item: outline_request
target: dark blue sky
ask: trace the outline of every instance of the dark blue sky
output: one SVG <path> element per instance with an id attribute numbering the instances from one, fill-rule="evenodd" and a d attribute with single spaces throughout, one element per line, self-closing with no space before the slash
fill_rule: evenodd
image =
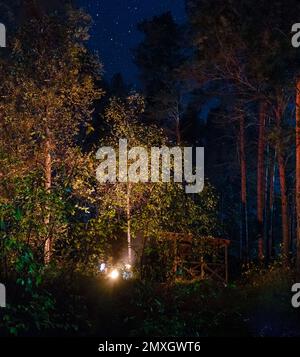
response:
<path id="1" fill-rule="evenodd" d="M 133 83 L 137 81 L 137 69 L 133 63 L 131 49 L 135 48 L 142 38 L 136 28 L 137 24 L 144 19 L 149 18 L 163 13 L 167 11 L 172 11 L 174 17 L 178 22 L 182 22 L 185 16 L 184 5 L 184 0 L 79 0 L 80 5 L 86 9 L 88 13 L 92 15 L 94 23 L 91 33 L 91 44 L 92 48 L 97 50 L 104 65 L 105 73 L 105 77 L 110 78 L 115 72 L 121 72 L 126 80 Z"/>

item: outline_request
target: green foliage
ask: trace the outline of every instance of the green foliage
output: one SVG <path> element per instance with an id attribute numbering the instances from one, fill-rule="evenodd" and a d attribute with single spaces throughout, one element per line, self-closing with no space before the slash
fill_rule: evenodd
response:
<path id="1" fill-rule="evenodd" d="M 146 225 L 148 235 L 154 236 L 162 232 L 193 233 L 200 235 L 212 235 L 217 233 L 216 224 L 217 223 L 216 216 L 217 197 L 215 191 L 207 181 L 203 192 L 193 196 L 185 194 L 184 186 L 180 184 L 165 184 L 163 183 L 155 185 L 152 191 L 149 200 L 143 210 L 140 211 L 135 221 L 140 221 L 140 228 Z"/>
<path id="2" fill-rule="evenodd" d="M 89 16 L 81 11 L 62 6 L 60 10 L 49 14 L 43 13 L 18 27 L 12 40 L 12 48 L 7 57 L 1 57 L 0 66 L 6 72 L 1 81 L 1 92 L 6 94 L 1 98 L 0 145 L 0 215 L 2 243 L 9 241 L 12 237 L 20 243 L 25 244 L 33 251 L 37 262 L 43 261 L 45 239 L 51 239 L 53 256 L 56 264 L 63 266 L 68 258 L 68 266 L 72 261 L 72 256 L 79 253 L 74 265 L 85 264 L 87 269 L 91 269 L 92 264 L 86 261 L 90 258 L 93 263 L 102 243 L 97 236 L 93 243 L 96 230 L 100 227 L 95 225 L 95 217 L 83 212 L 94 204 L 93 185 L 94 168 L 91 155 L 82 153 L 77 145 L 81 134 L 90 124 L 94 101 L 102 97 L 103 91 L 94 84 L 101 78 L 102 67 L 97 57 L 93 56 L 85 47 L 91 20 Z M 6 258 L 8 271 L 18 255 L 10 249 Z M 83 241 L 86 236 L 88 244 Z M 83 250 L 83 246 L 87 248 L 88 252 Z"/>
<path id="3" fill-rule="evenodd" d="M 102 67 L 98 59 L 87 50 L 86 44 L 91 18 L 87 15 L 70 7 L 64 10 L 47 14 L 43 13 L 18 27 L 11 40 L 12 46 L 7 56 L 0 56 L 1 82 L 0 163 L 0 277 L 9 292 L 8 306 L 1 318 L 0 332 L 6 335 L 44 335 L 56 332 L 73 333 L 88 331 L 90 320 L 98 324 L 87 312 L 88 300 L 84 286 L 95 274 L 100 259 L 106 258 L 111 249 L 112 241 L 128 228 L 130 223 L 133 237 L 142 231 L 154 241 L 159 241 L 161 231 L 193 232 L 198 236 L 212 234 L 216 221 L 216 196 L 209 183 L 201 195 L 190 197 L 185 194 L 182 185 L 172 184 L 153 184 L 135 183 L 130 186 L 125 184 L 98 185 L 95 175 L 96 165 L 94 152 L 85 152 L 81 149 L 82 139 L 94 130 L 91 121 L 95 101 L 102 97 L 103 91 L 95 84 L 101 77 Z M 117 146 L 119 138 L 127 138 L 130 147 L 139 146 L 148 148 L 169 144 L 162 128 L 144 123 L 146 106 L 143 96 L 133 93 L 124 99 L 111 98 L 104 114 L 108 131 L 101 144 Z M 179 121 L 178 84 L 175 71 L 176 66 L 181 60 L 179 44 L 179 30 L 168 14 L 168 26 L 176 37 L 164 57 L 169 67 L 164 73 L 164 96 L 160 112 L 168 111 L 167 116 L 175 116 Z M 147 246 L 160 256 L 160 265 L 168 269 L 168 247 Z M 46 241 L 51 242 L 51 264 L 44 265 Z M 166 309 L 162 301 L 156 299 L 152 310 L 164 313 Z M 180 319 L 177 315 L 174 319 L 174 333 L 182 328 Z M 104 294 L 105 286 L 101 285 L 102 290 L 94 287 L 98 295 Z M 97 302 L 97 296 L 93 296 L 92 304 L 101 310 Z M 162 92 L 157 92 L 155 100 L 157 105 Z M 176 59 L 170 57 L 168 53 L 176 53 Z"/>
<path id="4" fill-rule="evenodd" d="M 204 190 L 200 193 L 193 196 L 185 194 L 184 186 L 177 184 L 158 184 L 154 186 L 150 197 L 145 205 L 133 215 L 133 228 L 136 234 L 142 231 L 145 238 L 143 255 L 142 259 L 146 263 L 147 279 L 151 279 L 162 281 L 172 276 L 172 270 L 174 262 L 173 249 L 172 242 L 166 240 L 164 233 L 171 232 L 175 233 L 192 234 L 194 239 L 193 244 L 196 250 L 194 253 L 197 258 L 204 253 L 212 255 L 214 251 L 209 251 L 209 246 L 204 237 L 214 236 L 218 236 L 219 232 L 216 214 L 217 199 L 215 191 L 207 181 Z"/>
<path id="5" fill-rule="evenodd" d="M 167 336 L 175 336 L 182 337 L 191 336 L 195 337 L 212 336 L 217 335 L 219 330 L 223 329 L 229 334 L 235 335 L 239 329 L 239 334 L 247 334 L 247 330 L 242 321 L 239 311 L 231 305 L 226 303 L 226 299 L 235 297 L 235 293 L 233 290 L 225 291 L 212 282 L 196 282 L 190 283 L 170 285 L 137 285 L 135 288 L 135 298 L 131 303 L 140 310 L 136 315 L 135 327 L 130 334 L 132 336 L 154 336 L 158 337 Z M 222 311 L 220 308 L 222 304 Z"/>
<path id="6" fill-rule="evenodd" d="M 10 263 L 9 268 L 9 280 L 7 286 L 9 293 L 9 298 L 8 305 L 4 311 L 0 316 L 1 324 L 1 332 L 6 335 L 22 335 L 49 329 L 54 327 L 53 316 L 55 300 L 47 291 L 42 288 L 42 284 L 44 272 L 44 268 L 38 263 L 32 251 L 28 245 L 12 237 L 5 240 L 5 245 L 0 256 L 1 260 L 6 262 L 6 265 Z"/>

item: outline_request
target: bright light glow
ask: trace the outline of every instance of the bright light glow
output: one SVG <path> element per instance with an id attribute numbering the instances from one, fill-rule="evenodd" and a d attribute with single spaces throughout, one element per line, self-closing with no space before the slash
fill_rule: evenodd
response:
<path id="1" fill-rule="evenodd" d="M 110 278 L 114 280 L 116 280 L 119 276 L 120 274 L 118 270 L 116 269 L 114 269 L 114 271 L 113 269 L 109 275 Z"/>
<path id="2" fill-rule="evenodd" d="M 100 266 L 100 271 L 103 272 L 104 272 L 106 268 L 106 264 L 104 263 L 103 262 Z"/>

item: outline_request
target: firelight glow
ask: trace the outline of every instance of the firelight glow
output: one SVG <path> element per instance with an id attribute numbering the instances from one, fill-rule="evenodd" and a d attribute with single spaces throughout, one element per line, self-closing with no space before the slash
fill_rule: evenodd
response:
<path id="1" fill-rule="evenodd" d="M 112 280 L 116 280 L 119 276 L 120 275 L 118 270 L 116 269 L 114 269 L 109 275 L 109 276 Z"/>

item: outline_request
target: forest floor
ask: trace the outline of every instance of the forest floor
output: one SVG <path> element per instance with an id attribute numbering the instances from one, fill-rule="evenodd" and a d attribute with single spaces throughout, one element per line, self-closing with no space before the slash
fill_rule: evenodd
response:
<path id="1" fill-rule="evenodd" d="M 90 321 L 88 326 L 78 326 L 78 331 L 81 335 L 104 336 L 149 336 L 153 337 L 182 336 L 196 337 L 209 336 L 300 336 L 300 311 L 292 307 L 291 303 L 293 279 L 292 273 L 276 268 L 263 272 L 259 270 L 250 272 L 242 279 L 226 288 L 213 282 L 201 281 L 187 283 L 165 284 L 147 284 L 136 281 L 121 281 L 114 283 L 99 279 L 84 280 L 76 286 L 83 284 L 85 292 L 86 317 L 85 321 Z"/>
<path id="2" fill-rule="evenodd" d="M 252 268 L 226 287 L 220 285 L 212 281 L 199 281 L 168 284 L 158 283 L 145 283 L 138 280 L 125 281 L 119 280 L 114 282 L 98 277 L 89 277 L 73 274 L 69 276 L 64 272 L 53 273 L 39 289 L 27 293 L 27 297 L 21 296 L 24 287 L 11 296 L 14 299 L 1 318 L 0 335 L 39 336 L 64 336 L 123 337 L 137 336 L 146 337 L 207 337 L 289 336 L 300 336 L 300 309 L 293 308 L 291 302 L 292 295 L 291 288 L 295 281 L 293 272 L 280 266 L 265 269 Z"/>

